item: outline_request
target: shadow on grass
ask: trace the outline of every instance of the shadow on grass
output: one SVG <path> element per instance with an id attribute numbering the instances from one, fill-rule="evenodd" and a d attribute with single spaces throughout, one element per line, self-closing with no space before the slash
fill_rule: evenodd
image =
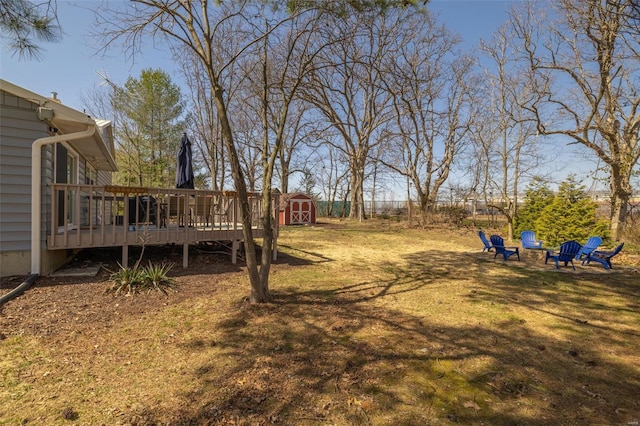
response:
<path id="1" fill-rule="evenodd" d="M 210 275 L 241 272 L 246 267 L 243 255 L 240 253 L 236 264 L 232 264 L 230 248 L 219 244 L 215 246 L 189 246 L 189 264 L 187 268 L 182 268 L 182 245 L 148 246 L 142 254 L 142 247 L 132 246 L 129 251 L 128 266 L 132 268 L 141 257 L 141 265 L 169 263 L 174 265 L 168 274 L 171 277 L 183 277 L 206 274 Z M 110 275 L 120 270 L 121 254 L 121 248 L 117 247 L 84 249 L 65 267 L 77 271 L 92 265 L 102 265 L 97 275 L 84 276 L 80 275 L 70 276 L 39 276 L 34 286 L 43 287 L 51 287 L 59 285 L 82 284 L 98 281 L 107 281 Z M 278 258 L 272 265 L 288 265 L 294 267 L 306 266 L 316 263 L 330 262 L 334 260 L 316 253 L 304 252 L 307 256 L 312 255 L 312 260 L 279 251 Z M 18 286 L 26 277 L 16 277 L 4 277 L 0 282 L 0 289 L 12 289 Z M 258 246 L 258 260 L 260 255 L 260 247 Z"/>
<path id="2" fill-rule="evenodd" d="M 283 253 L 282 251 L 278 251 L 278 259 L 273 263 L 287 263 L 293 265 L 300 265 L 321 263 L 330 262 L 335 259 L 328 257 L 321 253 L 317 252 L 312 252 L 308 250 L 304 250 L 282 244 L 277 245 L 280 249 L 286 249 L 294 253 L 300 253 L 312 259 L 308 260 Z"/>
<path id="3" fill-rule="evenodd" d="M 254 305 L 238 302 L 236 313 L 214 325 L 220 334 L 214 342 L 200 337 L 183 343 L 188 351 L 204 351 L 213 346 L 224 351 L 228 367 L 221 368 L 218 358 L 192 368 L 187 377 L 198 384 L 193 392 L 181 396 L 186 403 L 162 420 L 177 425 L 208 424 L 283 424 L 396 425 L 451 424 L 538 425 L 629 424 L 639 419 L 640 373 L 632 360 L 625 362 L 614 352 L 638 348 L 637 312 L 615 327 L 601 323 L 618 313 L 620 298 L 628 298 L 631 306 L 638 303 L 638 288 L 620 276 L 618 281 L 603 283 L 592 277 L 516 269 L 507 264 L 486 262 L 458 253 L 431 251 L 410 254 L 402 265 L 390 263 L 379 265 L 387 277 L 341 286 L 338 279 L 334 290 L 276 291 L 274 304 Z M 479 305 L 496 310 L 491 321 L 470 317 L 445 326 L 426 310 L 418 313 L 389 308 L 380 302 L 392 296 L 409 295 L 425 299 L 440 286 L 436 297 L 445 298 L 447 285 L 458 297 L 459 311 Z M 155 423 L 161 415 L 147 409 L 135 414 Z M 549 323 L 547 327 L 528 323 L 541 314 Z M 601 351 L 608 346 L 612 353 Z"/>

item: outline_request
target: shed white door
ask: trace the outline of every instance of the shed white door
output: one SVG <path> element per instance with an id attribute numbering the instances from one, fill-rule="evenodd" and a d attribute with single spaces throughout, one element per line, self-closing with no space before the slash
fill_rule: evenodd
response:
<path id="1" fill-rule="evenodd" d="M 311 200 L 290 200 L 290 223 L 293 224 L 310 223 Z"/>

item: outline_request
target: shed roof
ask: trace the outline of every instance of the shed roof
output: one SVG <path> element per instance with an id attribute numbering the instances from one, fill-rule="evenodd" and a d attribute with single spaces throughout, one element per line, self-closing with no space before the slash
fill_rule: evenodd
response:
<path id="1" fill-rule="evenodd" d="M 285 193 L 280 195 L 279 200 L 279 210 L 285 210 L 290 200 L 296 198 L 300 198 L 312 200 L 312 199 L 313 198 L 306 194 L 299 192 L 295 192 L 297 193 Z"/>

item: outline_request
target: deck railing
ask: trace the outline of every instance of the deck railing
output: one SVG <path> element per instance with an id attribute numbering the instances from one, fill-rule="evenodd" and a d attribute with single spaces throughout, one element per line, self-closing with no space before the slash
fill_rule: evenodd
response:
<path id="1" fill-rule="evenodd" d="M 201 241 L 235 241 L 244 240 L 238 199 L 236 192 L 202 190 L 68 184 L 52 184 L 50 194 L 51 198 L 49 216 L 47 223 L 47 248 L 51 250 L 77 248 L 140 245 L 155 245 L 171 243 L 186 244 Z M 263 237 L 262 220 L 263 212 L 261 194 L 249 193 L 251 212 L 253 237 Z M 272 207 L 276 211 L 279 202 L 275 193 Z M 274 219 L 279 216 L 272 212 Z M 277 219 L 274 224 L 277 228 Z"/>

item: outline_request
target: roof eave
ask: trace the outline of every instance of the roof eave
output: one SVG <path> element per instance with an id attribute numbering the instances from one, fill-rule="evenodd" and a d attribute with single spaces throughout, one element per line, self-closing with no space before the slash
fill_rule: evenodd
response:
<path id="1" fill-rule="evenodd" d="M 19 97 L 32 102 L 42 107 L 53 109 L 53 117 L 50 121 L 50 125 L 60 134 L 70 134 L 86 130 L 90 126 L 95 126 L 97 131 L 91 137 L 70 142 L 71 147 L 88 160 L 97 170 L 117 171 L 118 169 L 114 156 L 113 146 L 106 145 L 109 141 L 103 140 L 103 135 L 110 133 L 111 123 L 107 121 L 95 120 L 88 115 L 50 99 L 30 91 L 7 81 L 0 79 L 0 89 Z"/>

